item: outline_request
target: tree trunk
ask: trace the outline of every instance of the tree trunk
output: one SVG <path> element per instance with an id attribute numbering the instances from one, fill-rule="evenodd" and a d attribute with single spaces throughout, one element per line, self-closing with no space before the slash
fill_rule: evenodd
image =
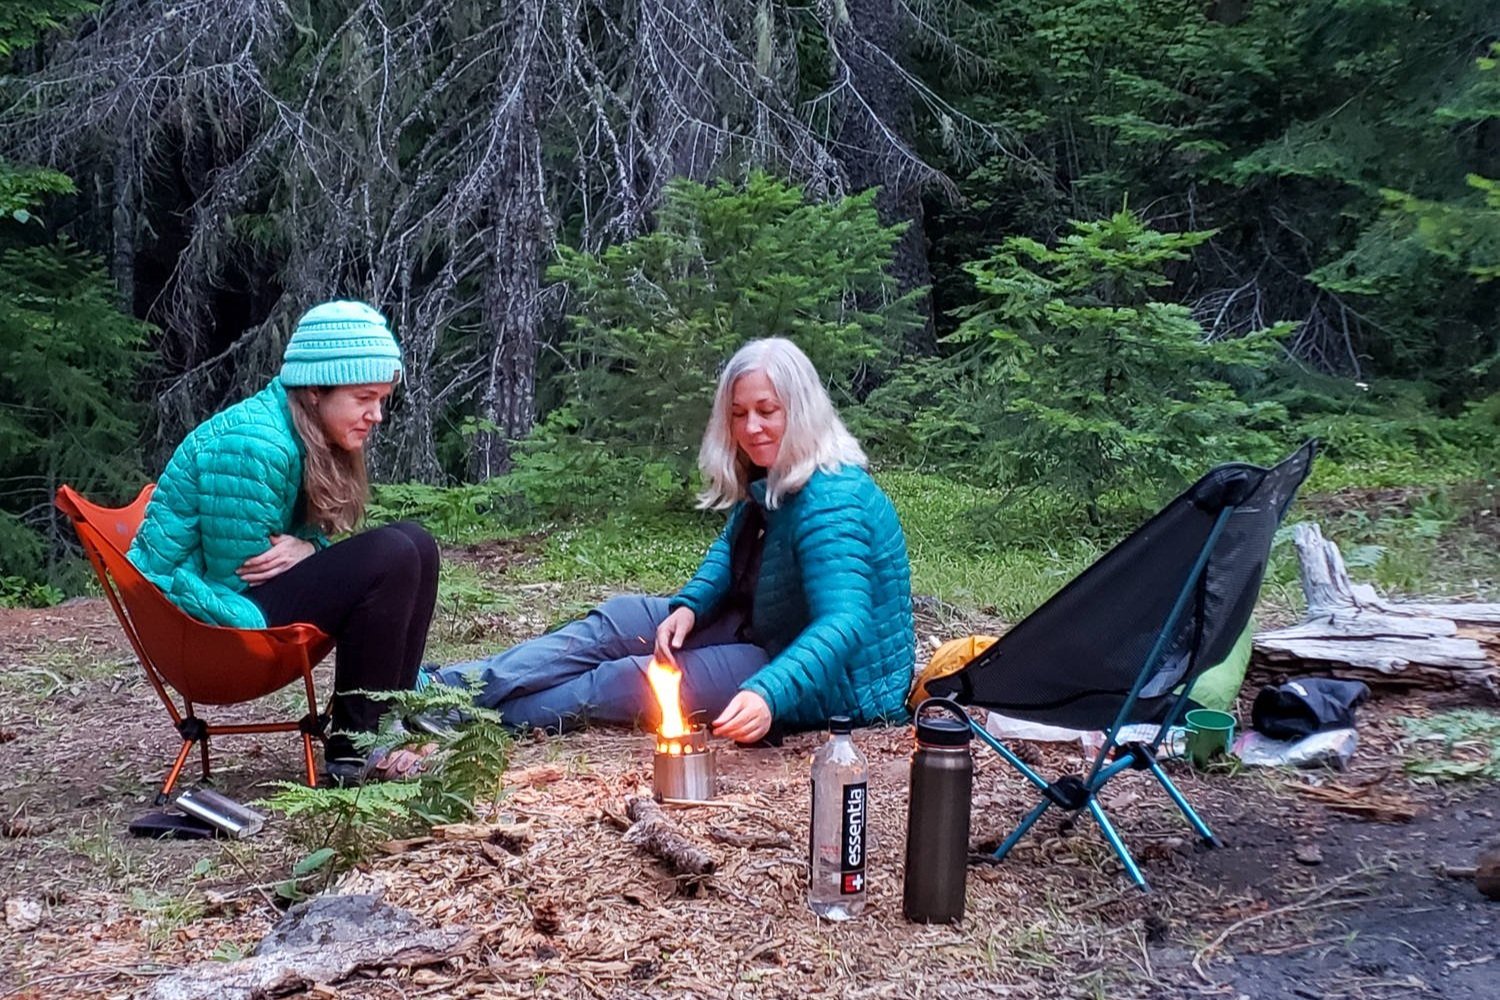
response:
<path id="1" fill-rule="evenodd" d="M 496 193 L 497 221 L 487 242 L 491 268 L 486 276 L 483 303 L 484 333 L 489 342 L 488 363 L 477 412 L 480 427 L 473 439 L 470 466 L 475 480 L 483 481 L 510 470 L 514 445 L 528 434 L 534 422 L 536 363 L 540 324 L 541 262 L 545 228 L 539 201 L 541 195 L 529 178 L 515 177 L 508 192 Z"/>
<path id="2" fill-rule="evenodd" d="M 636 57 L 648 98 L 648 143 L 644 152 L 650 166 L 646 180 L 650 190 L 643 192 L 647 204 L 653 204 L 666 182 L 678 176 L 702 182 L 709 178 L 722 153 L 713 123 L 721 117 L 710 88 L 712 73 L 702 42 L 693 36 L 691 29 L 705 14 L 696 0 L 641 0 L 636 21 Z"/>
<path id="3" fill-rule="evenodd" d="M 137 178 L 140 167 L 135 128 L 127 122 L 118 138 L 114 160 L 111 220 L 112 253 L 110 271 L 118 291 L 119 310 L 129 315 L 134 315 L 135 293 L 136 217 L 139 193 Z"/>
<path id="4" fill-rule="evenodd" d="M 418 373 L 412 380 L 412 386 L 404 401 L 402 412 L 402 438 L 395 457 L 390 462 L 378 461 L 376 466 L 383 479 L 409 478 L 420 482 L 439 483 L 444 477 L 436 456 L 434 411 L 435 407 L 430 382 Z M 382 455 L 383 449 L 376 454 Z"/>
<path id="5" fill-rule="evenodd" d="M 382 428 L 367 449 L 373 475 L 379 479 L 410 479 L 430 483 L 442 482 L 443 474 L 436 454 L 435 411 L 440 407 L 433 372 L 437 343 L 438 321 L 427 306 L 435 305 L 432 299 L 413 304 L 411 285 L 403 280 L 399 287 L 399 297 L 387 318 L 394 323 L 400 337 L 405 373 L 399 400 L 399 410 L 387 430 Z"/>
<path id="6" fill-rule="evenodd" d="M 469 468 L 474 479 L 482 482 L 511 469 L 513 446 L 529 432 L 534 422 L 537 353 L 541 320 L 540 301 L 543 257 L 549 228 L 542 181 L 541 142 L 536 119 L 537 83 L 534 67 L 525 74 L 522 111 L 505 131 L 505 147 L 492 193 L 492 218 L 485 242 L 488 265 L 485 272 L 482 311 L 487 363 L 480 387 L 477 415 L 480 427 L 472 439 Z"/>
<path id="7" fill-rule="evenodd" d="M 879 186 L 876 204 L 883 224 L 907 223 L 907 229 L 895 248 L 890 270 L 901 294 L 932 285 L 920 188 L 915 179 L 914 156 L 905 137 L 911 126 L 911 92 L 891 63 L 906 58 L 910 27 L 898 0 L 847 0 L 848 21 L 835 28 L 834 40 L 847 68 L 848 84 L 858 99 L 846 100 L 841 111 L 839 159 L 844 165 L 852 191 Z M 919 306 L 924 320 L 923 327 L 909 334 L 905 347 L 909 353 L 933 354 L 937 346 L 930 294 L 923 297 Z"/>

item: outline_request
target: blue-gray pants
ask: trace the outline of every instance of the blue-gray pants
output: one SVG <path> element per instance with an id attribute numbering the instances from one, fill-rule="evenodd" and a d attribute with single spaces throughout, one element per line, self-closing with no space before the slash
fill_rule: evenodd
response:
<path id="1" fill-rule="evenodd" d="M 655 729 L 660 714 L 645 676 L 657 629 L 670 613 L 668 598 L 628 595 L 610 598 L 581 619 L 493 656 L 443 667 L 432 675 L 445 685 L 466 686 L 477 676 L 482 684 L 476 703 L 499 711 L 506 725 L 526 729 L 539 727 L 556 733 L 588 723 L 642 724 Z M 767 653 L 757 645 L 738 641 L 739 616 L 728 616 L 691 632 L 677 656 L 683 675 L 681 699 L 685 714 L 710 723 L 737 693 L 741 684 L 767 664 Z"/>

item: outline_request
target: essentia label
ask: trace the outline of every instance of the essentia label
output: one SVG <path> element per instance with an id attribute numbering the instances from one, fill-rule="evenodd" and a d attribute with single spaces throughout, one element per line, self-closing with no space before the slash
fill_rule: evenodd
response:
<path id="1" fill-rule="evenodd" d="M 866 862 L 865 839 L 867 820 L 867 783 L 862 783 L 843 785 L 841 851 L 840 849 L 841 895 L 852 895 L 862 893 L 865 888 L 865 870 Z"/>

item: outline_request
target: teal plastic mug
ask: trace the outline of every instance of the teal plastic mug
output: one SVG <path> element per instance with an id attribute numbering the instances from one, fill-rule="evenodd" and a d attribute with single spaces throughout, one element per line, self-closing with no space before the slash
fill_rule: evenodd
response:
<path id="1" fill-rule="evenodd" d="M 1196 767 L 1205 767 L 1217 757 L 1228 754 L 1233 742 L 1235 718 L 1226 712 L 1208 709 L 1195 709 L 1187 713 L 1184 720 L 1186 724 L 1185 747 L 1186 755 Z"/>

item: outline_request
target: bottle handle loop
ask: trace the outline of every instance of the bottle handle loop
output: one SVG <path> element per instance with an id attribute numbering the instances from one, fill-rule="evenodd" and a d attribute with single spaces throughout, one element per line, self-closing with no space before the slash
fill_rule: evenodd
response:
<path id="1" fill-rule="evenodd" d="M 919 704 L 913 714 L 913 722 L 918 721 L 924 711 L 930 707 L 947 711 L 951 713 L 966 726 L 971 726 L 971 721 L 965 710 L 951 698 L 934 696 L 926 699 Z"/>

